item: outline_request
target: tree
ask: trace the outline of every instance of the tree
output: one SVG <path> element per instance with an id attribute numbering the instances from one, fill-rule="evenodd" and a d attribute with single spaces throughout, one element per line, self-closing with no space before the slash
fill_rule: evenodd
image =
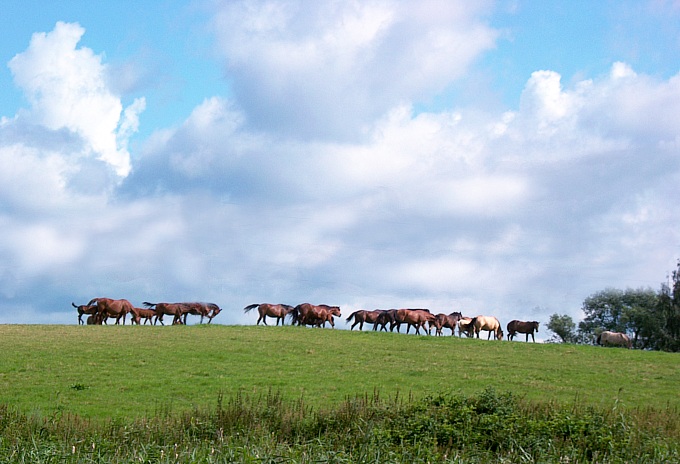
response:
<path id="1" fill-rule="evenodd" d="M 552 315 L 546 327 L 555 334 L 546 341 L 552 343 L 576 343 L 578 340 L 575 330 L 576 325 L 571 317 L 567 315 L 559 315 L 556 313 Z"/>
<path id="2" fill-rule="evenodd" d="M 659 318 L 654 316 L 658 306 L 658 294 L 650 288 L 646 289 L 629 289 L 625 291 L 609 288 L 585 298 L 582 309 L 586 317 L 579 324 L 579 335 L 584 340 L 594 340 L 597 335 L 605 330 L 627 333 L 631 336 L 636 346 L 644 348 L 652 348 L 658 338 Z"/>
<path id="3" fill-rule="evenodd" d="M 680 261 L 678 261 L 678 268 L 672 274 L 672 281 L 671 285 L 663 284 L 658 301 L 657 311 L 660 327 L 659 332 L 658 347 L 657 349 L 676 352 L 680 351 Z"/>

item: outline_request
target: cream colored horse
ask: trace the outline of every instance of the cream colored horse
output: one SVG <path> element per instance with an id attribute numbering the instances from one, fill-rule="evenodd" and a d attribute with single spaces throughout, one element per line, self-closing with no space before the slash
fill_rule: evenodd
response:
<path id="1" fill-rule="evenodd" d="M 503 334 L 500 323 L 496 317 L 490 316 L 478 316 L 474 318 L 470 323 L 474 329 L 474 333 L 478 339 L 480 331 L 488 331 L 489 333 L 487 339 L 490 339 L 491 334 L 493 331 L 495 339 L 502 340 Z"/>
<path id="2" fill-rule="evenodd" d="M 603 331 L 597 338 L 596 342 L 600 345 L 605 346 L 609 345 L 616 346 L 624 346 L 631 350 L 632 344 L 630 338 L 626 334 L 617 332 Z"/>

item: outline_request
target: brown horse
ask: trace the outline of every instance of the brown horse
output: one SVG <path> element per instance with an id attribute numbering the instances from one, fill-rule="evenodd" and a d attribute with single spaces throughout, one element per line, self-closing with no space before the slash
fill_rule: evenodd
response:
<path id="1" fill-rule="evenodd" d="M 631 349 L 632 345 L 630 338 L 624 333 L 608 331 L 605 331 L 597 336 L 596 343 L 603 346 L 622 346 Z"/>
<path id="2" fill-rule="evenodd" d="M 92 315 L 96 314 L 98 307 L 95 305 L 81 305 L 77 306 L 72 301 L 72 306 L 77 309 L 78 315 L 78 324 L 83 325 L 85 324 L 81 317 L 85 314 Z"/>
<path id="3" fill-rule="evenodd" d="M 173 316 L 173 325 L 176 325 L 177 321 L 181 322 L 181 318 L 187 308 L 183 303 L 157 303 L 143 302 L 143 305 L 147 308 L 154 308 L 155 315 L 154 326 L 159 322 L 164 326 L 163 317 L 165 314 Z"/>
<path id="4" fill-rule="evenodd" d="M 474 329 L 474 333 L 478 339 L 480 331 L 489 331 L 488 338 L 489 340 L 492 332 L 496 340 L 502 340 L 503 332 L 501 328 L 500 323 L 496 317 L 490 316 L 478 316 L 474 318 L 470 323 Z"/>
<path id="5" fill-rule="evenodd" d="M 395 325 L 397 325 L 396 320 L 396 309 L 392 309 L 388 310 L 381 310 L 374 323 L 373 329 L 375 332 L 380 325 L 380 331 L 384 330 L 387 331 L 386 327 L 389 322 L 390 326 L 390 332 L 392 331 Z"/>
<path id="6" fill-rule="evenodd" d="M 201 317 L 200 322 L 202 325 L 204 317 L 208 317 L 208 324 L 210 324 L 212 319 L 222 311 L 217 304 L 212 303 L 192 302 L 189 303 L 181 303 L 185 308 L 183 312 L 184 318 L 183 323 L 186 324 L 187 322 L 187 317 L 189 314 L 193 315 L 197 315 Z"/>
<path id="7" fill-rule="evenodd" d="M 139 322 L 136 323 L 141 324 L 141 320 L 144 319 L 144 324 L 145 326 L 148 321 L 151 326 L 153 323 L 153 319 L 156 315 L 156 312 L 152 309 L 135 307 L 135 309 L 139 317 Z"/>
<path id="8" fill-rule="evenodd" d="M 262 304 L 252 304 L 245 307 L 244 312 L 246 313 L 255 308 L 258 308 L 259 316 L 256 325 L 259 325 L 261 321 L 267 326 L 266 319 L 267 316 L 276 318 L 276 325 L 278 326 L 281 320 L 281 325 L 285 325 L 285 317 L 294 309 L 292 306 L 283 304 L 270 304 L 264 303 Z"/>
<path id="9" fill-rule="evenodd" d="M 120 299 L 116 300 L 108 298 L 93 298 L 86 306 L 90 306 L 96 303 L 97 309 L 95 320 L 99 323 L 103 322 L 107 317 L 115 317 L 117 326 L 120 322 L 121 318 L 124 326 L 127 313 L 131 313 L 133 321 L 139 323 L 139 317 L 133 305 L 127 299 Z"/>
<path id="10" fill-rule="evenodd" d="M 539 321 L 525 321 L 513 320 L 507 324 L 508 340 L 513 340 L 514 336 L 518 333 L 524 333 L 526 336 L 526 342 L 528 342 L 528 336 L 531 335 L 532 336 L 532 340 L 535 344 L 534 331 L 538 332 L 539 325 Z"/>
<path id="11" fill-rule="evenodd" d="M 297 305 L 290 313 L 292 317 L 293 324 L 302 325 L 311 325 L 319 327 L 325 327 L 325 322 L 330 322 L 331 326 L 334 327 L 334 316 L 341 316 L 340 308 L 338 306 L 320 305 L 312 305 L 308 303 L 302 303 L 304 304 Z"/>
<path id="12" fill-rule="evenodd" d="M 430 328 L 430 330 L 433 325 L 435 328 L 435 336 L 442 336 L 442 328 L 449 328 L 451 331 L 451 335 L 453 335 L 458 322 L 462 318 L 462 314 L 459 312 L 454 312 L 448 315 L 441 313 L 437 314 Z"/>
<path id="13" fill-rule="evenodd" d="M 361 331 L 365 322 L 374 324 L 374 330 L 375 328 L 375 324 L 378 318 L 383 311 L 384 310 L 358 310 L 351 314 L 346 320 L 346 322 L 350 322 L 353 318 L 355 320 L 350 329 L 351 331 L 358 323 Z"/>
<path id="14" fill-rule="evenodd" d="M 425 325 L 434 321 L 435 316 L 431 314 L 429 310 L 425 309 L 399 309 L 396 313 L 396 321 L 399 323 L 407 323 L 407 335 L 413 325 L 417 334 L 419 334 L 420 327 L 424 329 Z"/>

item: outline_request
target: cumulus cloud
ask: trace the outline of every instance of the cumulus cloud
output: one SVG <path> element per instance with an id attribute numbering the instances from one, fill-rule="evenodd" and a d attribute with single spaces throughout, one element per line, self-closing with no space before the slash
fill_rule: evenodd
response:
<path id="1" fill-rule="evenodd" d="M 137 100 L 123 112 L 120 98 L 111 92 L 107 84 L 106 68 L 100 57 L 89 48 L 77 46 L 85 31 L 79 24 L 58 22 L 52 32 L 33 34 L 28 50 L 15 56 L 9 63 L 16 84 L 23 90 L 32 106 L 27 117 L 32 121 L 53 130 L 65 128 L 76 133 L 84 139 L 88 148 L 114 169 L 119 176 L 126 176 L 130 170 L 130 157 L 127 148 L 127 140 L 136 129 L 137 116 L 145 107 L 144 99 Z"/>
<path id="2" fill-rule="evenodd" d="M 254 126 L 294 136 L 325 138 L 341 136 L 354 138 L 376 119 L 398 104 L 429 99 L 462 75 L 476 57 L 494 46 L 498 33 L 480 18 L 490 7 L 484 2 L 461 2 L 433 1 L 413 3 L 406 1 L 348 2 L 291 2 L 269 1 L 247 2 L 217 2 L 214 28 L 218 45 L 239 103 Z"/>
<path id="3" fill-rule="evenodd" d="M 78 43 L 84 31 L 78 25 L 58 25 L 52 33 L 34 35 L 30 48 L 12 61 L 14 76 L 32 104 L 27 112 L 0 121 L 0 220 L 5 233 L 0 240 L 0 294 L 16 309 L 39 285 L 50 298 L 48 307 L 98 296 L 125 297 L 137 303 L 147 300 L 209 300 L 226 308 L 217 323 L 253 323 L 239 309 L 254 301 L 339 303 L 347 310 L 359 307 L 425 306 L 441 312 L 493 313 L 505 321 L 540 307 L 545 321 L 551 312 L 576 312 L 585 295 L 610 285 L 657 285 L 660 261 L 672 266 L 678 241 L 677 216 L 679 76 L 663 79 L 637 72 L 627 63 L 614 63 L 607 74 L 565 83 L 557 70 L 538 70 L 528 77 L 517 107 L 498 110 L 462 107 L 417 113 L 415 102 L 433 95 L 462 77 L 477 55 L 493 46 L 496 34 L 483 20 L 487 7 L 447 2 L 296 3 L 272 2 L 216 2 L 214 28 L 233 92 L 229 97 L 208 95 L 178 126 L 161 128 L 141 144 L 130 162 L 128 140 L 137 131 L 144 100 L 123 108 L 120 97 L 109 90 L 102 58 Z M 102 163 L 117 170 L 113 180 L 102 174 Z M 31 296 L 34 308 L 47 302 Z"/>

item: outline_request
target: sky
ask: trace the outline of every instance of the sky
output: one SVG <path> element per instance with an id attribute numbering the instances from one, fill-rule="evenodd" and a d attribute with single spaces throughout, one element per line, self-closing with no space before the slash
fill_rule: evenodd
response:
<path id="1" fill-rule="evenodd" d="M 145 301 L 210 301 L 224 308 L 215 324 L 255 324 L 258 314 L 242 312 L 249 303 L 339 304 L 344 318 L 357 309 L 428 308 L 434 312 L 495 315 L 504 327 L 511 319 L 548 321 L 551 314 L 566 314 L 579 321 L 583 299 L 606 288 L 659 288 L 680 258 L 680 4 L 674 1 L 337 1 L 179 0 L 110 2 L 7 0 L 0 15 L 0 323 L 76 324 L 75 305 L 97 297 L 126 298 L 138 307 Z"/>

